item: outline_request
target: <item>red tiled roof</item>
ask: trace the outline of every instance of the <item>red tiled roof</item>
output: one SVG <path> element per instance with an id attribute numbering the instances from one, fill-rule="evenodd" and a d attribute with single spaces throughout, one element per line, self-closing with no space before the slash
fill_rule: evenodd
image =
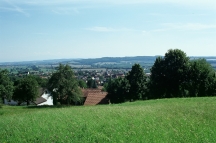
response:
<path id="1" fill-rule="evenodd" d="M 83 97 L 87 97 L 89 93 L 97 93 L 102 91 L 99 89 L 82 89 Z"/>
<path id="2" fill-rule="evenodd" d="M 88 93 L 87 97 L 85 101 L 84 105 L 91 105 L 104 104 L 108 104 L 109 102 L 110 101 L 106 98 L 107 92 L 97 92 L 93 93 Z"/>

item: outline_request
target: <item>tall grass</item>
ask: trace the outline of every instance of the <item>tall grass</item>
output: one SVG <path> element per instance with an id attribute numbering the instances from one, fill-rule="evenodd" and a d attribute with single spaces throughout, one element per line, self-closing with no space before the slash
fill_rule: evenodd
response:
<path id="1" fill-rule="evenodd" d="M 208 98 L 188 98 L 141 101 L 116 105 L 110 105 L 75 107 L 53 108 L 38 108 L 16 107 L 4 106 L 0 111 L 0 142 L 68 142 L 82 143 L 87 142 L 149 142 L 187 142 L 216 142 L 216 97 L 210 97 Z"/>

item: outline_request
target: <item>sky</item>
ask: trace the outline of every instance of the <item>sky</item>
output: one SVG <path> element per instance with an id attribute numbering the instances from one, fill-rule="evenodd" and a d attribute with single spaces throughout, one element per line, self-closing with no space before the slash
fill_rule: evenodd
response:
<path id="1" fill-rule="evenodd" d="M 0 0 L 0 62 L 29 61 L 36 60 L 59 59 L 82 58 L 117 57 L 134 56 L 147 56 L 164 55 L 170 49 L 181 49 L 189 56 L 216 56 L 216 0 L 123 0 L 33 0 Z"/>

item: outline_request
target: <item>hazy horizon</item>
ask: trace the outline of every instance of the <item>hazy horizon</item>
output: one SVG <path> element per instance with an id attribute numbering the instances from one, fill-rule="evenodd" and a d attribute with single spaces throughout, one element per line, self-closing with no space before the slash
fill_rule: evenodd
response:
<path id="1" fill-rule="evenodd" d="M 127 0 L 123 1 L 119 0 L 105 0 L 101 1 L 97 0 L 55 0 L 51 1 L 47 0 L 0 0 L 0 62 L 8 62 L 31 61 L 57 59 L 84 58 L 117 57 L 147 56 L 164 55 L 170 49 L 181 49 L 189 56 L 216 56 L 216 0 L 190 0 Z"/>
<path id="2" fill-rule="evenodd" d="M 117 57 L 113 57 L 109 56 L 111 57 L 103 57 L 89 58 L 66 58 L 52 59 L 48 59 L 36 60 L 32 60 L 18 61 L 9 61 L 1 62 L 0 60 L 0 63 L 13 63 L 26 62 L 30 62 L 45 61 L 50 61 L 54 60 L 52 61 L 57 60 L 76 60 L 89 59 L 93 59 L 108 58 L 118 58 L 133 57 L 143 57 L 141 56 L 125 56 L 119 57 L 121 56 Z M 188 56 L 188 55 L 186 56 L 193 58 L 191 57 L 196 57 L 203 58 L 201 57 L 205 58 L 210 57 L 214 57 L 215 59 L 207 59 L 210 60 L 216 60 L 216 57 L 216 56 Z M 157 55 L 153 56 L 145 56 L 148 57 L 152 57 L 165 56 L 163 55 Z"/>

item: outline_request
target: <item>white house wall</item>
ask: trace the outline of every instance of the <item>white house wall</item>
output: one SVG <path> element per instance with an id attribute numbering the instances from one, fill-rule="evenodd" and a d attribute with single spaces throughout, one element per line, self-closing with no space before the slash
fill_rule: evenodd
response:
<path id="1" fill-rule="evenodd" d="M 41 97 L 42 97 L 48 101 L 38 104 L 38 106 L 45 105 L 53 105 L 53 100 L 49 93 L 47 94 L 44 93 Z M 14 106 L 19 104 L 15 101 L 13 100 L 10 100 L 10 102 L 6 99 L 4 99 L 4 104 L 7 105 L 14 105 Z M 25 105 L 28 103 L 24 102 L 22 103 L 21 104 L 21 105 Z M 33 104 L 35 103 L 31 103 L 29 104 Z"/>
<path id="2" fill-rule="evenodd" d="M 38 104 L 38 106 L 45 105 L 53 105 L 53 100 L 51 96 L 49 95 L 51 94 L 45 94 L 45 93 L 40 97 L 42 97 L 47 100 L 47 101 L 40 104 Z"/>

